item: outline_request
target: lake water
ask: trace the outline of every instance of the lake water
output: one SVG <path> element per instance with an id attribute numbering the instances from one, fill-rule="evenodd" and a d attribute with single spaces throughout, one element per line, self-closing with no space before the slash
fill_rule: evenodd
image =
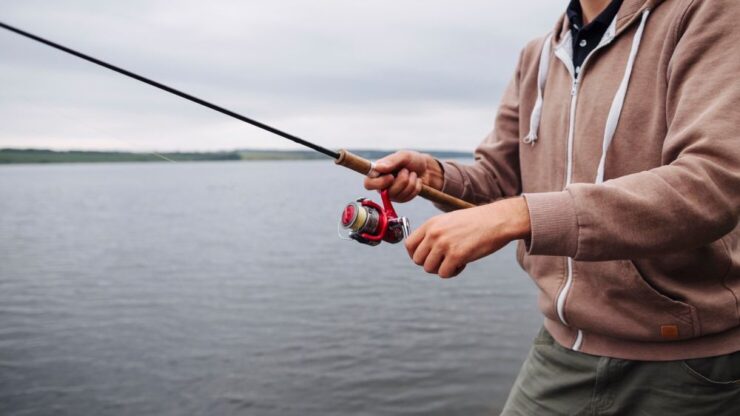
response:
<path id="1" fill-rule="evenodd" d="M 516 265 L 513 246 L 469 266 L 461 276 L 447 281 L 426 274 L 409 260 L 402 245 L 365 246 L 337 238 L 336 224 L 344 204 L 360 196 L 374 196 L 362 188 L 360 176 L 324 162 L 227 162 L 0 166 L 0 415 L 324 415 L 497 415 L 542 320 L 536 309 L 536 287 Z M 397 206 L 399 213 L 410 217 L 413 227 L 438 212 L 425 200 Z"/>

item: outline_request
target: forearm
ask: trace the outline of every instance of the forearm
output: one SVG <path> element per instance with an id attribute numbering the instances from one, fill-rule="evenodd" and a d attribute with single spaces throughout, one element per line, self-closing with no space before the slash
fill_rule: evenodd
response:
<path id="1" fill-rule="evenodd" d="M 576 184 L 561 192 L 526 195 L 532 223 L 532 238 L 528 248 L 529 254 L 566 256 L 585 261 L 597 261 L 636 258 L 695 248 L 715 241 L 735 228 L 738 221 L 738 191 L 740 187 L 740 177 L 716 163 L 685 160 L 684 162 L 626 176 L 599 184 Z"/>

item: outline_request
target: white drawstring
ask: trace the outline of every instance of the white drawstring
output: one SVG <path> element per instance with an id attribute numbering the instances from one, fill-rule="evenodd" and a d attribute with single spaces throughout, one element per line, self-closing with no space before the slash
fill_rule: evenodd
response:
<path id="1" fill-rule="evenodd" d="M 538 137 L 538 131 L 541 118 L 543 103 L 543 96 L 549 69 L 552 34 L 550 34 L 545 40 L 544 44 L 541 51 L 538 74 L 538 96 L 530 118 L 530 131 L 523 139 L 523 143 L 534 145 Z"/>
<path id="2" fill-rule="evenodd" d="M 597 184 L 603 183 L 604 179 L 604 175 L 605 163 L 608 149 L 613 138 L 621 115 L 632 72 L 650 10 L 643 11 L 641 23 L 634 36 L 624 76 L 613 100 L 608 116 L 605 128 L 602 146 L 602 155 L 597 170 L 597 174 L 595 182 Z"/>

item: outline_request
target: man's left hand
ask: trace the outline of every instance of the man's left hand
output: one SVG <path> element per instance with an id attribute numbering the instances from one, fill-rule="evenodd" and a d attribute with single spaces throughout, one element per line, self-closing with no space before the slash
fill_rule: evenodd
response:
<path id="1" fill-rule="evenodd" d="M 417 265 L 422 266 L 426 272 L 436 274 L 443 278 L 450 278 L 460 274 L 467 264 L 493 253 L 515 239 L 529 238 L 530 232 L 530 220 L 525 198 L 517 197 L 502 200 L 486 205 L 443 214 L 432 218 L 423 224 L 408 237 L 405 244 L 410 256 Z"/>

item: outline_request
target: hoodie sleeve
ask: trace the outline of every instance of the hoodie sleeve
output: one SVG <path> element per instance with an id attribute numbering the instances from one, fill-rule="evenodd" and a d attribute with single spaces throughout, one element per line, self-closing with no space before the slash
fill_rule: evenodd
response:
<path id="1" fill-rule="evenodd" d="M 601 184 L 572 184 L 565 191 L 526 195 L 532 226 L 532 235 L 528 247 L 529 254 L 566 256 L 585 261 L 592 261 L 636 258 L 694 248 L 711 243 L 730 232 L 737 226 L 740 213 L 740 88 L 738 82 L 740 59 L 736 51 L 740 42 L 740 30 L 736 27 L 740 17 L 740 8 L 732 1 L 694 2 L 687 10 L 678 27 L 678 40 L 669 66 L 666 105 L 668 128 L 662 150 L 662 167 L 609 180 Z"/>
<path id="2" fill-rule="evenodd" d="M 477 148 L 474 154 L 474 164 L 466 165 L 451 161 L 443 161 L 444 179 L 443 192 L 478 205 L 487 203 L 503 197 L 518 195 L 521 191 L 521 186 L 519 164 L 519 86 L 521 59 L 513 78 L 508 85 L 504 93 L 495 119 L 494 128 Z M 445 210 L 446 206 L 436 205 L 441 209 Z"/>

